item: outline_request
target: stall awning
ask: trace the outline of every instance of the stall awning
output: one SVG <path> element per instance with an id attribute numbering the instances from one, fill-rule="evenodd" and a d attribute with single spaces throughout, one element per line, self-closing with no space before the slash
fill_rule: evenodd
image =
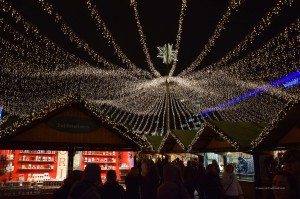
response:
<path id="1" fill-rule="evenodd" d="M 149 141 L 152 146 L 152 147 L 155 152 L 166 153 L 171 153 L 169 152 L 178 153 L 185 152 L 185 149 L 181 142 L 178 139 L 172 132 L 170 132 L 164 136 L 147 136 L 148 141 Z"/>
<path id="2" fill-rule="evenodd" d="M 230 140 L 226 140 L 221 137 L 211 126 L 206 124 L 202 129 L 198 131 L 194 139 L 190 144 L 188 147 L 188 151 L 193 153 L 215 151 L 234 151 L 236 150 L 232 144 L 231 145 Z"/>
<path id="3" fill-rule="evenodd" d="M 1 135 L 0 143 L 2 148 L 5 147 L 52 147 L 63 148 L 71 145 L 80 148 L 87 148 L 111 150 L 136 150 L 148 147 L 147 143 L 139 136 L 132 132 L 130 128 L 124 126 L 111 121 L 101 113 L 97 114 L 96 110 L 90 110 L 86 103 L 76 102 L 67 102 L 64 105 L 47 112 L 43 111 L 44 115 L 33 115 L 25 120 L 17 121 L 9 128 L 2 129 L 0 133 Z"/>
<path id="4" fill-rule="evenodd" d="M 255 148 L 260 149 L 273 149 L 277 147 L 284 147 L 299 146 L 300 140 L 300 102 L 294 101 L 290 101 L 274 118 L 272 122 L 268 125 L 255 141 L 252 143 Z"/>
<path id="5" fill-rule="evenodd" d="M 250 145 L 253 140 L 257 138 L 264 128 L 268 125 L 265 123 L 242 122 L 219 121 L 212 121 L 212 123 L 216 126 L 229 137 L 233 140 L 238 143 L 239 147 L 242 149 L 250 149 L 252 145 Z"/>

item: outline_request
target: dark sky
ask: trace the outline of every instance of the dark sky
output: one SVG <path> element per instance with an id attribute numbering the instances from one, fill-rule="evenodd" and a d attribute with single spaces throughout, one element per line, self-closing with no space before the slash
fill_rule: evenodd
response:
<path id="1" fill-rule="evenodd" d="M 229 1 L 221 0 L 188 0 L 183 25 L 177 67 L 175 75 L 191 64 L 200 53 L 215 29 L 217 24 L 225 12 Z M 140 20 L 146 39 L 148 50 L 155 68 L 163 74 L 167 73 L 167 68 L 157 56 L 158 51 L 156 46 L 162 46 L 166 43 L 170 43 L 175 45 L 181 6 L 181 1 L 177 0 L 137 0 L 137 3 Z M 130 6 L 130 0 L 103 0 L 99 1 L 95 1 L 100 15 L 118 44 L 129 59 L 139 67 L 148 69 L 146 60 L 141 45 L 133 9 Z M 238 11 L 233 14 L 226 25 L 226 29 L 222 31 L 214 46 L 197 69 L 201 69 L 212 63 L 216 62 L 241 41 L 266 14 L 275 4 L 276 0 L 246 0 Z M 103 39 L 101 33 L 96 30 L 95 22 L 91 17 L 84 0 L 57 0 L 47 1 L 52 4 L 57 11 L 76 33 L 96 51 L 101 55 L 113 63 L 121 66 L 125 66 L 116 55 L 111 47 L 107 45 L 107 40 Z M 35 0 L 10 0 L 9 2 L 29 21 L 36 26 L 46 35 L 60 46 L 91 63 L 96 64 L 84 51 L 75 47 L 62 32 L 59 25 L 57 25 L 49 15 L 44 12 Z M 279 17 L 275 17 L 267 31 L 260 35 L 249 49 L 240 56 L 242 56 L 266 43 L 271 38 L 275 36 L 289 24 L 295 21 L 299 16 L 300 1 L 294 0 L 294 6 L 283 10 Z"/>

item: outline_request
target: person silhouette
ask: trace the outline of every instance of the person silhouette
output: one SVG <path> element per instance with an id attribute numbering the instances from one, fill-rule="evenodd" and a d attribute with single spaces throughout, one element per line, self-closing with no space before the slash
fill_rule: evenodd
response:
<path id="1" fill-rule="evenodd" d="M 99 165 L 95 163 L 91 163 L 86 166 L 86 167 L 84 171 L 83 178 L 82 180 L 72 187 L 72 189 L 68 197 L 68 199 L 87 199 L 85 198 L 92 199 L 101 199 L 100 191 L 99 191 L 98 187 L 102 185 L 101 176 L 101 169 Z"/>

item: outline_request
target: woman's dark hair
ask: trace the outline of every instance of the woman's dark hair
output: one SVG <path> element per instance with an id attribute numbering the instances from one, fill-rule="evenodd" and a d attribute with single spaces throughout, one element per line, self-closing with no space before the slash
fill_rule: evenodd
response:
<path id="1" fill-rule="evenodd" d="M 112 182 L 116 181 L 116 172 L 113 170 L 109 170 L 106 175 L 106 178 L 108 182 Z"/>
<path id="2" fill-rule="evenodd" d="M 216 169 L 214 165 L 212 164 L 208 164 L 206 168 L 207 175 L 208 174 L 216 174 Z"/>
<path id="3" fill-rule="evenodd" d="M 130 171 L 127 175 L 130 176 L 137 176 L 139 174 L 139 170 L 138 167 L 134 167 L 136 166 L 132 167 Z"/>
<path id="4" fill-rule="evenodd" d="M 64 181 L 64 184 L 69 184 L 71 185 L 77 181 L 80 181 L 83 177 L 83 171 L 77 170 L 73 170 L 75 171 L 72 171 Z"/>

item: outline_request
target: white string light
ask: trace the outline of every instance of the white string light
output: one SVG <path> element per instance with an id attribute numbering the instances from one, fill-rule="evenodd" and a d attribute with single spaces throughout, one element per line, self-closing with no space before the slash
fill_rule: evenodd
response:
<path id="1" fill-rule="evenodd" d="M 263 129 L 263 130 L 260 134 L 258 138 L 257 138 L 251 142 L 251 147 L 254 148 L 258 146 L 271 131 L 276 127 L 280 120 L 282 120 L 286 115 L 289 111 L 290 110 L 292 109 L 295 104 L 299 103 L 299 99 L 300 101 L 299 97 L 297 101 L 292 100 L 290 101 L 284 106 L 282 110 L 281 109 L 270 123 L 270 125 Z"/>
<path id="2" fill-rule="evenodd" d="M 151 59 L 148 48 L 147 47 L 146 41 L 146 37 L 143 31 L 143 29 L 141 23 L 139 19 L 139 15 L 137 7 L 137 3 L 136 0 L 131 0 L 130 5 L 133 8 L 136 22 L 138 29 L 139 34 L 140 36 L 140 40 L 144 54 L 145 54 L 148 65 L 149 68 L 156 77 L 160 77 L 161 76 L 160 74 L 155 68 L 151 60 Z"/>
<path id="3" fill-rule="evenodd" d="M 245 0 L 231 0 L 229 3 L 229 5 L 225 13 L 222 17 L 208 42 L 205 46 L 203 50 L 198 56 L 194 62 L 186 69 L 179 74 L 179 76 L 185 75 L 186 74 L 192 71 L 198 66 L 199 66 L 205 56 L 210 52 L 212 47 L 214 46 L 216 41 L 220 36 L 221 31 L 225 29 L 225 25 L 229 22 L 229 18 L 233 13 L 237 11 L 244 1 Z"/>
<path id="4" fill-rule="evenodd" d="M 261 34 L 272 24 L 272 20 L 275 16 L 279 16 L 284 7 L 288 6 L 291 7 L 293 3 L 293 0 L 277 0 L 276 3 L 271 9 L 261 20 L 253 29 L 244 39 L 242 42 L 241 42 L 232 50 L 223 57 L 221 59 L 219 62 L 213 64 L 213 66 L 209 66 L 209 68 L 212 67 L 217 67 L 226 65 L 231 59 L 238 56 L 241 52 L 246 50 L 260 34 Z"/>
<path id="5" fill-rule="evenodd" d="M 107 39 L 109 44 L 112 44 L 113 47 L 115 52 L 121 60 L 127 64 L 131 70 L 136 70 L 138 69 L 127 57 L 121 49 L 116 42 L 114 38 L 106 26 L 104 21 L 101 18 L 100 14 L 98 14 L 99 10 L 98 12 L 96 6 L 92 1 L 93 0 L 87 0 L 86 2 L 92 18 L 95 19 L 96 23 L 97 29 L 102 32 L 102 34 L 103 38 Z"/>
<path id="6" fill-rule="evenodd" d="M 177 58 L 179 50 L 181 38 L 182 32 L 183 22 L 183 18 L 184 18 L 187 5 L 187 0 L 182 0 L 181 10 L 179 20 L 178 30 L 176 38 L 176 43 L 175 47 L 176 55 L 176 59 L 174 59 L 174 61 L 172 65 L 172 67 L 169 73 L 169 76 L 173 76 L 174 72 L 176 68 L 177 60 L 178 62 Z"/>
<path id="7" fill-rule="evenodd" d="M 52 5 L 48 3 L 43 0 L 38 0 L 39 4 L 43 9 L 43 10 L 51 16 L 54 17 L 54 21 L 59 25 L 61 26 L 61 31 L 62 29 L 63 33 L 69 37 L 70 42 L 77 44 L 77 48 L 81 48 L 89 54 L 93 60 L 94 60 L 98 63 L 104 64 L 104 66 L 108 66 L 110 67 L 114 66 L 113 64 L 108 61 L 92 49 L 86 42 L 81 39 L 63 19 L 62 16 L 57 13 L 54 9 Z M 119 55 L 125 63 L 128 63 L 130 67 L 134 67 L 133 66 L 129 60 L 125 58 L 120 49 L 116 49 L 119 50 L 115 52 Z M 110 43 L 112 40 L 111 38 Z"/>
<path id="8" fill-rule="evenodd" d="M 242 48 L 237 47 L 217 64 L 201 70 L 179 76 L 168 75 L 169 92 L 166 91 L 166 77 L 161 77 L 154 69 L 150 69 L 153 74 L 138 68 L 128 60 L 104 25 L 105 25 L 96 9 L 90 1 L 87 2 L 92 15 L 103 34 L 116 51 L 117 56 L 127 64 L 128 68 L 122 68 L 100 59 L 80 38 L 74 36 L 74 32 L 63 22 L 63 18 L 55 12 L 42 0 L 38 1 L 61 27 L 73 42 L 88 53 L 95 60 L 108 67 L 97 67 L 86 62 L 61 48 L 42 34 L 38 29 L 28 22 L 13 8 L 5 0 L 0 0 L 1 4 L 0 11 L 5 15 L 0 20 L 1 33 L 0 38 L 1 79 L 0 84 L 1 97 L 0 104 L 11 115 L 17 115 L 22 118 L 27 118 L 32 114 L 37 114 L 50 104 L 56 103 L 58 109 L 62 104 L 56 102 L 65 96 L 80 96 L 94 109 L 108 115 L 107 120 L 116 123 L 122 123 L 125 127 L 130 126 L 135 134 L 142 138 L 143 134 L 164 135 L 163 144 L 169 135 L 182 144 L 167 128 L 167 106 L 169 106 L 171 129 L 204 129 L 202 122 L 211 119 L 235 121 L 256 122 L 268 123 L 274 121 L 274 116 L 290 101 L 297 101 L 299 96 L 299 86 L 285 88 L 281 85 L 268 88 L 263 92 L 229 105 L 220 108 L 206 116 L 200 114 L 205 111 L 243 95 L 299 70 L 299 35 L 300 23 L 298 19 L 269 41 L 243 57 L 230 62 L 234 58 L 249 47 L 256 37 L 269 27 L 268 23 L 258 24 L 255 33 L 250 33 L 242 43 L 246 46 Z M 277 3 L 275 7 L 269 13 L 261 21 L 271 21 L 289 1 L 282 1 L 281 5 Z M 183 18 L 187 1 L 183 1 L 177 34 L 176 49 L 179 49 Z M 216 40 L 226 21 L 221 22 L 211 39 Z M 226 135 L 216 129 L 217 133 L 238 149 L 238 144 L 226 137 Z M 16 21 L 25 31 L 15 29 L 13 24 L 8 22 L 7 17 Z M 198 60 L 201 64 L 202 56 L 206 55 L 215 44 L 211 42 Z M 251 145 L 255 147 L 269 131 L 264 131 L 263 135 Z M 17 128 L 12 128 L 2 132 L 1 136 L 7 135 Z M 237 1 L 235 9 L 240 6 L 241 1 Z M 149 67 L 151 67 L 151 59 L 147 60 Z M 26 122 L 15 124 L 19 127 Z M 229 19 L 227 15 L 221 19 Z M 169 104 L 167 104 L 167 96 L 169 96 Z M 56 106 L 51 106 L 52 111 Z M 147 45 L 141 41 L 144 47 Z M 202 136 L 198 132 L 196 136 Z M 24 119 L 28 122 L 32 120 Z M 186 148 L 191 149 L 191 145 Z"/>
<path id="9" fill-rule="evenodd" d="M 193 149 L 192 148 L 198 140 L 199 138 L 202 134 L 206 126 L 206 124 L 203 124 L 198 131 L 197 131 L 195 136 L 192 141 L 186 148 L 187 148 L 187 152 L 189 152 Z"/>

